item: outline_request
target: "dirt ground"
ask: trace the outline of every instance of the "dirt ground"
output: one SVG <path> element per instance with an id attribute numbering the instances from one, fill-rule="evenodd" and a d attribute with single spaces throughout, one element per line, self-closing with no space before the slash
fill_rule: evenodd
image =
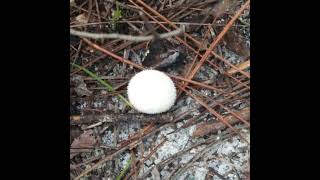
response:
<path id="1" fill-rule="evenodd" d="M 78 35 L 70 35 L 71 88 L 70 93 L 71 108 L 70 127 L 70 179 L 193 179 L 197 180 L 212 179 L 250 179 L 250 14 L 250 6 L 247 1 L 239 0 L 125 0 L 70 0 L 70 29 L 97 34 L 115 33 L 118 38 L 95 38 Z M 177 88 L 178 96 L 174 106 L 167 112 L 154 115 L 142 114 L 127 105 L 119 95 L 127 99 L 127 85 L 131 77 L 142 69 L 149 68 L 161 70 L 171 76 Z M 135 40 L 126 40 L 119 38 L 119 34 L 138 36 L 150 36 L 152 40 L 141 41 Z M 181 33 L 165 38 L 158 38 L 164 34 L 179 29 L 184 29 Z M 111 86 L 111 90 L 103 81 Z"/>

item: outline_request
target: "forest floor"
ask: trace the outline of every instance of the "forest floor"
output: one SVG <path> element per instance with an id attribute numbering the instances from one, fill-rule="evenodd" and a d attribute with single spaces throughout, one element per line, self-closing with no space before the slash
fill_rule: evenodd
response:
<path id="1" fill-rule="evenodd" d="M 197 180 L 212 179 L 250 179 L 250 14 L 250 1 L 236 0 L 119 0 L 70 0 L 70 28 L 79 32 L 88 32 L 94 34 L 116 33 L 117 38 L 95 38 L 78 35 L 70 35 L 71 88 L 70 93 L 71 108 L 70 127 L 70 179 L 193 179 Z M 127 99 L 127 84 L 131 77 L 147 67 L 160 70 L 171 76 L 177 88 L 177 99 L 175 105 L 167 112 L 154 115 L 142 114 L 130 107 L 120 97 Z M 184 31 L 166 38 L 156 38 L 160 35 L 179 29 Z M 135 36 L 149 36 L 152 40 L 138 41 Z M 119 39 L 119 34 L 130 35 L 133 40 Z"/>

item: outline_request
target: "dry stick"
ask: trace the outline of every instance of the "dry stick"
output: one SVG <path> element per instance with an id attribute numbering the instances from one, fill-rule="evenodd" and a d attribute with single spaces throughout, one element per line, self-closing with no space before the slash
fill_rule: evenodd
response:
<path id="1" fill-rule="evenodd" d="M 78 180 L 85 175 L 97 168 L 101 165 L 110 160 L 111 160 L 117 155 L 123 152 L 129 148 L 131 148 L 138 144 L 140 141 L 141 143 L 141 139 L 147 136 L 152 133 L 150 133 L 153 129 L 151 128 L 148 133 L 142 132 L 144 134 L 139 139 L 135 141 L 131 141 L 130 143 L 122 145 L 120 149 L 110 155 L 109 155 L 105 157 L 89 168 L 85 170 L 79 175 L 75 178 L 74 179 L 74 180 Z"/>
<path id="2" fill-rule="evenodd" d="M 153 35 L 155 39 L 158 39 L 159 38 L 159 34 L 156 32 L 156 28 L 151 25 L 148 21 L 148 20 L 140 10 L 139 13 L 139 14 L 143 20 L 147 30 L 152 32 Z"/>
<path id="3" fill-rule="evenodd" d="M 78 115 L 74 115 L 70 116 L 71 123 L 73 124 L 92 123 L 96 122 L 107 123 L 114 122 L 112 123 L 128 122 L 132 121 L 133 118 L 136 122 L 143 122 L 141 123 L 149 122 L 153 122 L 161 120 L 163 122 L 170 122 L 173 120 L 173 116 L 169 115 L 168 113 L 162 114 L 150 115 L 139 113 L 126 113 L 122 114 L 109 112 L 106 112 L 102 114 L 96 114 Z"/>
<path id="4" fill-rule="evenodd" d="M 140 139 L 147 135 L 151 135 L 148 133 L 150 133 L 156 129 L 156 122 L 152 122 L 150 123 L 141 130 L 135 134 L 134 133 L 131 137 L 130 135 L 129 138 L 130 139 L 124 140 L 119 143 L 121 147 L 127 145 L 133 141 L 139 140 Z M 133 148 L 132 146 L 131 149 Z"/>
<path id="5" fill-rule="evenodd" d="M 202 87 L 212 90 L 220 92 L 224 92 L 223 90 L 216 88 L 218 87 L 211 86 L 206 84 L 191 80 L 181 77 L 173 75 L 167 75 L 175 79 L 181 80 L 182 81 L 191 83 L 199 86 Z"/>
<path id="6" fill-rule="evenodd" d="M 144 67 L 135 63 L 125 59 L 121 57 L 114 54 L 114 53 L 107 51 L 109 50 L 104 49 L 97 45 L 84 38 L 83 40 L 93 47 L 109 55 L 122 62 L 128 63 L 129 64 L 139 69 L 144 69 Z M 241 137 L 242 137 L 241 134 L 236 131 L 235 130 L 231 125 L 227 122 L 216 112 L 212 109 L 205 103 L 190 93 L 184 89 L 182 89 L 183 91 L 187 92 L 190 96 L 199 100 L 200 101 L 201 101 L 202 105 L 206 108 L 214 115 L 219 119 L 221 119 L 222 122 L 227 123 L 228 128 L 229 127 L 237 133 Z M 181 86 L 177 86 L 180 88 L 181 89 Z M 192 82 L 191 79 L 190 82 Z M 198 86 L 200 84 L 199 82 Z M 243 139 L 245 140 L 244 137 Z"/>
<path id="7" fill-rule="evenodd" d="M 132 44 L 134 42 L 132 41 L 126 41 L 126 42 L 118 46 L 114 49 L 112 49 L 112 52 L 116 53 L 117 52 L 126 47 Z M 93 60 L 89 62 L 84 65 L 83 66 L 83 67 L 87 67 L 92 65 L 94 63 L 100 60 L 101 59 L 106 57 L 106 55 L 101 55 L 103 56 L 100 56 Z M 73 75 L 81 71 L 81 70 L 78 69 L 74 71 L 70 74 Z M 144 34 L 148 33 L 150 32 L 147 32 Z M 141 34 L 143 34 L 142 31 Z M 142 43 L 143 44 L 146 42 Z M 134 49 L 133 47 L 132 49 Z"/>
<path id="8" fill-rule="evenodd" d="M 101 47 L 85 38 L 83 38 L 84 43 L 85 42 L 94 48 L 112 57 L 121 62 L 126 63 L 133 66 L 133 67 L 137 68 L 141 70 L 145 68 L 144 67 L 131 61 L 124 59 L 121 57 Z"/>
<path id="9" fill-rule="evenodd" d="M 176 39 L 187 47 L 195 53 L 200 57 L 202 57 L 203 56 L 199 54 L 199 52 L 194 49 L 187 43 L 185 41 L 178 37 L 175 37 Z M 141 9 L 146 15 L 158 23 L 158 25 L 165 29 L 165 30 L 169 31 L 169 29 L 164 26 L 165 25 L 159 23 L 159 21 L 142 9 Z M 199 46 L 201 46 L 201 43 L 194 39 L 193 37 L 186 33 L 183 33 Z M 228 63 L 226 64 L 231 64 L 225 60 L 221 57 L 212 51 L 212 54 L 216 56 L 216 57 L 222 61 Z M 167 23 L 176 28 L 178 27 L 172 23 L 172 22 L 168 20 L 164 17 L 160 15 Z M 226 73 L 227 76 L 231 77 L 231 78 L 236 80 L 237 82 L 242 84 L 243 86 L 243 83 L 239 82 L 237 79 Z M 138 7 L 139 7 L 138 5 L 131 0 L 129 0 L 131 3 Z M 248 88 L 250 87 L 246 86 L 244 86 Z M 232 63 L 231 66 L 233 67 Z M 152 8 L 151 9 L 154 11 Z M 155 12 L 157 13 L 156 10 Z M 207 61 L 209 61 L 208 59 Z M 241 72 L 240 70 L 239 72 Z"/>
<path id="10" fill-rule="evenodd" d="M 220 38 L 224 37 L 223 36 L 226 32 L 231 27 L 234 22 L 241 14 L 244 9 L 250 4 L 250 0 L 248 0 L 240 9 L 236 14 L 228 23 L 225 27 L 223 31 L 218 35 L 218 37 L 221 36 Z M 142 5 L 150 11 L 169 24 L 173 27 L 175 28 L 179 28 L 177 26 L 170 21 L 155 10 L 140 0 L 135 0 Z M 241 70 L 234 65 L 229 62 L 222 57 L 217 54 L 213 51 L 210 51 L 210 53 L 217 57 L 219 59 L 235 69 L 249 78 L 250 78 L 250 75 L 247 73 Z M 193 37 L 186 33 L 183 34 L 186 36 L 194 42 L 199 46 L 201 46 L 201 42 L 198 41 L 193 38 Z M 128 0 L 132 3 L 135 4 L 132 0 Z M 157 20 L 155 19 L 151 16 L 156 22 Z M 223 33 L 223 35 L 220 34 Z M 163 24 L 158 24 L 161 25 Z"/>
<path id="11" fill-rule="evenodd" d="M 167 164 L 168 164 L 174 160 L 174 158 L 176 158 L 197 147 L 203 145 L 207 145 L 212 143 L 213 142 L 217 143 L 216 138 L 217 137 L 211 137 L 204 142 L 199 142 L 186 149 L 180 151 L 175 154 L 174 154 L 165 160 L 164 160 L 156 165 L 160 169 L 162 169 Z M 226 134 L 223 132 L 221 132 L 225 135 L 221 137 L 221 140 L 224 140 L 230 138 L 233 133 L 232 131 L 230 134 Z M 139 179 L 145 179 L 146 176 L 150 173 L 152 169 L 150 169 L 142 175 Z"/>
<path id="12" fill-rule="evenodd" d="M 117 81 L 126 80 L 130 79 L 126 77 L 121 77 L 107 76 L 98 76 L 101 78 L 99 79 L 106 80 L 104 79 L 108 80 L 112 80 L 116 81 L 119 80 Z M 84 77 L 86 78 L 82 78 L 86 81 L 95 81 L 97 80 L 91 77 Z M 83 65 L 82 67 L 84 67 Z"/>
<path id="13" fill-rule="evenodd" d="M 71 28 L 76 27 L 80 27 L 84 26 L 93 25 L 107 24 L 111 22 L 112 21 L 104 17 L 99 16 L 99 14 L 93 13 L 91 14 L 94 15 L 101 19 L 103 19 L 106 21 L 102 22 L 95 22 L 82 24 L 70 25 Z M 198 25 L 207 26 L 211 26 L 211 24 L 192 23 L 189 22 L 172 22 L 176 24 L 187 25 Z M 121 3 L 119 3 L 120 6 L 124 8 L 127 8 L 134 11 L 138 11 L 140 9 L 131 5 L 125 6 Z M 195 6 L 199 6 L 204 5 L 208 3 L 211 3 L 218 0 L 213 0 L 209 1 L 202 3 L 195 4 Z M 134 23 L 143 23 L 143 21 L 118 21 L 118 23 L 125 23 L 129 22 Z M 89 11 L 85 9 L 84 8 L 73 5 L 70 5 L 82 11 L 87 12 Z M 170 10 L 173 8 L 167 8 L 164 10 L 158 11 L 161 12 L 165 12 Z M 183 8 L 184 8 L 184 6 L 178 6 L 176 7 Z M 159 23 L 168 24 L 167 22 L 166 22 L 161 22 Z M 152 22 L 152 21 L 149 23 L 158 23 L 156 22 Z M 136 17 L 132 18 L 128 18 L 131 19 L 135 19 Z M 223 26 L 220 24 L 216 26 Z M 243 26 L 241 25 L 236 25 L 239 26 Z M 134 8 L 136 9 L 133 9 Z"/>
<path id="14" fill-rule="evenodd" d="M 230 125 L 231 124 L 224 119 L 226 118 L 224 118 L 218 113 L 209 106 L 199 98 L 193 94 L 186 90 L 181 88 L 181 86 L 179 86 L 180 88 L 181 89 L 190 96 L 194 99 L 200 104 L 204 107 L 212 114 L 217 117 L 218 120 L 225 124 L 232 130 L 237 134 L 245 141 L 249 144 L 249 142 L 237 131 L 234 127 Z"/>
<path id="15" fill-rule="evenodd" d="M 190 3 L 185 7 L 181 10 L 176 13 L 172 14 L 174 15 L 170 17 L 171 20 L 172 18 L 172 20 L 179 15 L 188 9 L 194 4 L 197 2 L 195 1 L 194 1 Z"/>
<path id="16" fill-rule="evenodd" d="M 102 56 L 97 57 L 88 63 L 82 66 L 84 68 L 86 68 L 96 62 L 108 56 L 104 55 L 100 55 Z M 83 70 L 79 69 L 78 67 L 77 69 L 73 71 L 70 75 L 71 76 Z"/>
<path id="17" fill-rule="evenodd" d="M 204 47 L 200 47 L 199 49 L 198 47 L 197 53 L 193 59 L 191 64 L 186 73 L 185 79 L 186 77 L 188 80 L 188 77 L 192 69 L 193 68 L 198 57 L 198 53 L 200 53 L 200 50 Z M 205 34 L 205 39 L 209 34 L 209 30 L 207 30 Z M 178 98 L 182 93 L 182 91 L 179 91 L 177 95 Z M 184 82 L 182 87 L 185 88 L 186 86 L 188 84 L 184 85 L 186 84 Z M 213 22 L 214 23 L 216 19 L 213 19 L 215 20 L 211 23 L 213 26 Z M 202 45 L 203 46 L 205 43 L 202 44 Z"/>
<path id="18" fill-rule="evenodd" d="M 144 41 L 148 41 L 154 39 L 155 37 L 154 35 L 144 36 L 136 36 L 113 33 L 107 34 L 102 34 L 86 32 L 79 31 L 72 29 L 70 29 L 70 34 L 82 37 L 94 39 L 119 39 L 132 41 L 139 42 Z M 184 32 L 185 27 L 183 25 L 182 27 L 173 31 L 167 33 L 159 34 L 159 38 L 162 39 L 163 39 L 178 35 Z"/>
<path id="19" fill-rule="evenodd" d="M 236 66 L 240 69 L 243 70 L 249 67 L 250 67 L 250 60 L 246 60 L 248 61 L 245 61 L 241 63 L 238 65 Z M 227 73 L 232 74 L 237 73 L 237 70 L 231 68 L 231 69 L 227 71 Z"/>
<path id="20" fill-rule="evenodd" d="M 86 39 L 82 39 L 90 45 L 99 50 L 109 55 L 122 62 L 123 62 L 127 63 L 139 69 L 144 69 L 143 66 L 141 66 L 130 61 L 125 59 L 110 52 L 105 49 L 102 48 Z M 206 88 L 210 87 L 210 86 L 200 83 L 199 83 L 195 81 L 189 80 L 179 77 L 180 80 L 187 81 L 191 83 L 193 83 L 197 85 L 202 86 Z M 170 75 L 171 77 L 176 78 L 178 77 L 176 76 L 174 76 Z M 215 90 L 217 90 L 216 88 Z M 229 126 L 230 128 L 230 125 Z M 239 135 L 240 137 L 240 134 Z"/>
<path id="21" fill-rule="evenodd" d="M 206 44 L 204 42 L 200 43 L 202 44 L 201 47 L 198 48 L 196 55 L 193 59 L 192 63 L 188 69 L 185 77 L 188 79 L 188 77 L 192 69 L 193 68 L 198 57 L 198 53 L 199 54 L 201 49 L 205 48 L 207 47 L 202 47 Z M 204 38 L 205 38 L 210 35 L 208 34 L 210 33 L 209 29 L 208 29 L 205 34 Z M 211 26 L 214 24 L 217 18 L 215 18 L 211 24 Z M 181 95 L 182 91 L 179 91 L 177 97 L 179 97 Z M 185 88 L 186 85 L 181 86 L 184 88 Z"/>
<path id="22" fill-rule="evenodd" d="M 248 89 L 250 89 L 250 87 L 239 80 L 228 73 L 224 73 L 224 75 L 226 75 L 237 82 L 238 83 L 247 88 Z M 218 69 L 220 68 L 209 60 L 206 61 L 210 64 L 208 65 L 210 65 Z"/>
<path id="23" fill-rule="evenodd" d="M 101 23 L 101 18 L 100 14 L 99 5 L 97 0 L 95 0 L 95 4 L 97 13 L 98 15 L 97 14 L 99 22 Z M 101 24 L 99 25 L 100 29 L 102 29 L 102 25 Z"/>
<path id="24" fill-rule="evenodd" d="M 79 6 L 79 7 L 75 5 L 71 5 L 71 7 L 73 7 L 77 9 L 85 12 L 88 13 L 88 10 L 85 9 L 80 6 L 82 6 L 86 3 L 86 1 L 84 4 Z M 138 11 L 135 9 L 136 8 L 129 5 L 128 7 L 124 7 L 121 2 L 120 4 L 119 2 L 119 6 L 121 6 L 121 7 L 129 9 L 133 11 Z M 106 17 L 100 16 L 100 18 L 106 21 L 113 21 L 111 20 L 110 20 Z M 93 13 L 91 14 L 94 15 L 97 17 L 99 16 L 99 14 Z M 71 27 L 75 27 L 78 25 L 71 25 L 73 26 L 69 26 Z M 89 23 L 88 23 L 86 24 L 91 24 Z M 102 21 L 101 23 L 103 23 Z"/>
<path id="25" fill-rule="evenodd" d="M 163 128 L 165 128 L 169 126 L 170 124 L 171 126 L 171 123 L 167 123 L 169 124 L 166 124 L 154 130 L 148 134 L 147 133 L 144 137 L 149 136 L 156 133 L 162 129 Z M 154 147 L 153 153 L 157 151 L 155 150 L 160 147 L 162 144 L 166 142 L 166 139 L 159 144 L 158 145 L 155 149 Z M 152 153 L 150 153 L 147 157 L 142 160 L 144 161 L 148 159 L 152 156 Z M 179 118 L 178 116 L 175 120 L 172 120 L 172 122 L 176 122 Z M 140 137 L 140 141 L 141 140 L 143 137 Z M 133 136 L 136 137 L 136 135 Z M 190 112 L 189 110 L 188 113 Z"/>
<path id="26" fill-rule="evenodd" d="M 141 166 L 143 165 L 145 161 L 151 157 L 167 140 L 167 138 L 165 138 L 153 149 L 152 149 L 150 153 L 144 158 L 142 160 L 138 161 L 136 166 L 140 167 Z M 137 174 L 135 173 L 137 172 L 133 171 L 131 173 L 126 176 L 124 180 L 126 180 L 130 178 L 133 174 Z"/>
<path id="27" fill-rule="evenodd" d="M 247 125 L 249 126 L 247 127 L 250 127 L 250 123 L 246 120 L 244 119 L 246 118 L 242 117 L 243 116 L 237 113 L 239 112 L 235 112 L 231 110 L 225 106 L 219 103 L 218 104 L 218 105 L 225 109 L 231 114 L 238 119 Z"/>
<path id="28" fill-rule="evenodd" d="M 194 76 L 198 71 L 210 54 L 218 44 L 223 37 L 230 28 L 232 25 L 241 14 L 245 8 L 249 5 L 250 1 L 251 0 L 248 0 L 238 11 L 235 15 L 227 24 L 222 31 L 217 37 L 210 45 L 208 49 L 207 49 L 205 53 L 202 57 L 199 62 L 190 74 L 188 78 L 188 79 L 192 79 Z"/>
<path id="29" fill-rule="evenodd" d="M 218 105 L 234 116 L 241 121 L 250 127 L 250 123 L 249 123 L 245 120 L 243 119 L 245 118 L 243 118 L 235 112 L 234 112 L 225 106 L 220 103 L 216 101 L 215 101 L 217 104 Z M 188 86 L 187 86 L 189 89 L 194 90 L 195 90 L 195 89 Z"/>
<path id="30" fill-rule="evenodd" d="M 140 10 L 145 13 L 148 17 L 152 19 L 156 22 L 157 22 L 157 24 L 167 31 L 171 31 L 169 29 L 162 24 L 160 24 L 158 20 L 152 16 L 144 10 L 141 8 Z M 199 56 L 202 57 L 198 52 L 197 54 L 197 51 L 187 43 L 185 41 L 178 37 L 175 37 L 176 39 L 187 47 Z M 139 7 L 138 5 L 131 0 L 129 0 L 131 3 L 138 7 Z M 166 20 L 166 22 L 170 24 L 171 25 L 173 24 L 170 21 Z M 178 27 L 174 25 L 175 28 L 179 28 Z M 185 33 L 183 33 L 186 35 L 189 35 Z"/>
<path id="31" fill-rule="evenodd" d="M 210 23 L 205 23 L 187 22 L 182 22 L 172 21 L 172 23 L 180 25 L 190 25 L 207 26 L 212 26 L 212 24 Z M 94 25 L 107 24 L 111 23 L 111 20 L 108 21 L 98 22 L 87 23 L 83 24 L 70 25 L 71 28 L 87 26 Z M 119 21 L 116 23 L 137 23 L 141 24 L 145 23 L 143 21 L 135 20 L 129 21 L 131 20 L 122 20 L 124 21 Z M 158 24 L 157 22 L 153 21 L 149 21 L 150 24 Z M 158 23 L 165 24 L 169 24 L 169 23 L 162 21 L 161 21 Z M 225 24 L 217 24 L 214 26 L 225 26 Z M 232 25 L 236 27 L 241 27 L 245 25 Z"/>
<path id="32" fill-rule="evenodd" d="M 207 102 L 208 104 L 212 109 L 219 105 L 230 103 L 234 101 L 235 100 L 237 99 L 231 99 L 232 97 L 236 97 L 236 95 L 241 93 L 243 90 L 243 89 L 239 91 L 234 94 L 230 95 L 232 96 L 227 97 L 222 100 L 210 98 L 211 101 L 212 99 L 212 102 L 211 103 Z M 199 116 L 200 117 L 207 111 L 204 111 L 202 112 L 198 115 L 192 118 L 188 119 L 186 123 L 182 126 L 182 128 L 186 128 L 192 125 L 193 125 L 195 120 L 199 120 Z M 182 129 L 178 129 L 174 131 L 168 134 L 171 134 L 181 130 Z M 222 93 L 217 95 L 219 97 Z M 189 87 L 188 85 L 187 87 Z M 230 99 L 232 100 L 229 100 Z"/>
<path id="33" fill-rule="evenodd" d="M 77 59 L 78 59 L 82 45 L 82 41 L 80 41 L 78 48 L 76 51 L 76 55 L 75 53 L 73 62 L 74 64 Z M 81 71 L 80 69 L 79 71 Z"/>
<path id="34" fill-rule="evenodd" d="M 134 67 L 141 70 L 145 69 L 146 68 L 142 66 L 131 61 L 125 59 L 103 48 L 85 38 L 83 38 L 83 41 L 87 43 L 94 48 L 112 57 L 121 62 L 126 63 L 133 66 Z M 191 80 L 186 79 L 178 76 L 170 75 L 169 76 L 171 77 L 180 80 L 188 82 L 192 84 L 194 84 L 200 86 L 204 88 L 207 88 L 213 90 L 219 91 L 221 92 L 223 90 L 219 90 L 219 89 L 212 86 L 211 86 L 201 83 Z"/>
<path id="35" fill-rule="evenodd" d="M 92 0 L 88 0 L 88 7 L 89 5 L 88 10 L 88 18 L 87 16 L 88 20 L 87 23 L 89 22 L 92 12 Z M 74 62 L 75 64 L 75 62 L 78 57 L 83 43 L 81 39 L 78 47 L 78 49 L 74 58 L 73 64 Z M 84 27 L 85 31 L 87 28 L 88 27 Z"/>
<path id="36" fill-rule="evenodd" d="M 206 147 L 195 155 L 184 167 L 177 169 L 176 169 L 177 171 L 172 174 L 171 173 L 167 179 L 178 179 L 176 178 L 190 167 L 200 158 L 204 157 L 204 153 L 205 154 L 214 148 L 214 146 L 213 145 L 217 142 L 213 142 L 211 143 Z M 173 176 L 172 178 L 170 177 Z"/>
<path id="37" fill-rule="evenodd" d="M 125 146 L 123 147 L 117 151 L 112 154 L 108 156 L 107 156 L 89 168 L 85 170 L 79 175 L 75 178 L 73 179 L 75 180 L 79 180 L 79 179 L 93 170 L 97 168 L 104 163 L 108 161 L 113 159 L 114 156 L 118 155 L 118 154 L 123 152 L 129 148 L 129 146 Z M 134 142 L 131 144 L 135 143 L 137 142 Z"/>

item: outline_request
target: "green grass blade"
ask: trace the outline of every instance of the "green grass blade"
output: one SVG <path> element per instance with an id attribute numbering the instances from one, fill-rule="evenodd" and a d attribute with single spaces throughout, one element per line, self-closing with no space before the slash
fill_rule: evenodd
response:
<path id="1" fill-rule="evenodd" d="M 116 178 L 116 180 L 121 180 L 122 179 L 129 168 L 131 164 L 131 158 L 130 158 L 127 163 L 125 167 L 124 168 Z"/>
<path id="2" fill-rule="evenodd" d="M 80 69 L 96 80 L 102 84 L 102 85 L 106 87 L 108 91 L 113 92 L 115 92 L 112 86 L 107 82 L 103 80 L 95 74 L 87 69 L 83 67 L 73 63 L 69 63 L 72 65 Z M 129 101 L 124 97 L 120 94 L 118 95 L 117 95 L 124 103 L 132 108 L 133 108 L 133 107 Z"/>

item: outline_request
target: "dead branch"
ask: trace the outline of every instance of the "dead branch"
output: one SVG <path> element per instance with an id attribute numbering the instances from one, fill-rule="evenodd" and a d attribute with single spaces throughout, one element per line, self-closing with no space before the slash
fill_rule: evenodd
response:
<path id="1" fill-rule="evenodd" d="M 101 123 L 108 122 L 118 123 L 119 122 L 142 122 L 146 123 L 147 122 L 160 122 L 164 123 L 166 122 L 170 122 L 173 120 L 173 116 L 168 113 L 162 114 L 153 115 L 149 115 L 138 113 L 128 113 L 124 114 L 112 113 L 106 113 L 101 115 L 97 114 L 80 115 L 76 115 L 70 116 L 71 123 L 70 121 L 70 123 L 75 125 L 78 124 L 83 124 L 81 123 L 87 124 L 101 122 Z"/>

